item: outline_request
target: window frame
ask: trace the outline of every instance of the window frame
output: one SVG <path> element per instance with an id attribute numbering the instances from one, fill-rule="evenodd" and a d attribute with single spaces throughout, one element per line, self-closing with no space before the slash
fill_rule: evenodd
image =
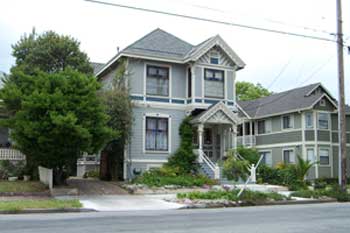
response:
<path id="1" fill-rule="evenodd" d="M 266 134 L 267 133 L 266 124 L 266 120 L 258 120 L 257 123 L 257 134 L 259 135 Z M 261 122 L 265 123 L 264 124 L 263 132 L 260 131 L 259 123 Z"/>
<path id="2" fill-rule="evenodd" d="M 317 115 L 317 121 L 318 129 L 321 130 L 329 130 L 330 128 L 330 114 L 327 112 L 318 112 Z M 324 115 L 323 114 L 327 115 L 327 128 L 321 128 L 320 125 L 320 115 Z"/>
<path id="3" fill-rule="evenodd" d="M 225 99 L 225 89 L 226 79 L 225 74 L 226 74 L 225 70 L 209 68 L 203 68 L 203 96 L 206 98 L 221 99 Z M 207 71 L 213 72 L 213 79 L 215 79 L 215 73 L 221 73 L 222 75 L 222 81 L 219 82 L 222 82 L 222 91 L 223 95 L 221 96 L 215 96 L 207 95 L 206 92 L 206 81 L 211 81 L 209 82 L 217 81 L 218 83 L 218 80 L 211 80 L 208 78 L 207 77 Z"/>
<path id="4" fill-rule="evenodd" d="M 293 148 L 286 148 L 282 149 L 282 160 L 284 164 L 296 164 L 296 160 L 295 149 Z M 286 163 L 284 153 L 287 151 L 292 151 L 292 152 L 294 156 L 294 162 L 289 162 L 290 161 L 290 157 L 289 155 L 288 160 L 289 160 L 288 163 Z"/>
<path id="5" fill-rule="evenodd" d="M 171 66 L 167 65 L 157 64 L 145 63 L 144 86 L 144 95 L 146 96 L 150 96 L 170 98 L 171 96 Z M 148 79 L 149 76 L 150 78 L 148 71 L 149 73 L 149 68 L 167 69 L 167 74 L 168 86 L 167 95 L 165 95 L 157 93 L 156 94 L 152 93 L 148 93 L 147 83 Z M 152 77 L 155 78 L 157 77 Z"/>
<path id="6" fill-rule="evenodd" d="M 282 115 L 281 118 L 281 128 L 283 131 L 288 130 L 294 129 L 294 115 L 292 114 L 288 114 L 286 115 Z M 284 119 L 285 117 L 289 117 L 289 121 L 290 127 L 286 128 L 283 126 L 285 126 L 284 123 Z"/>
<path id="7" fill-rule="evenodd" d="M 143 141 L 142 139 L 143 147 L 143 152 L 146 153 L 163 154 L 167 154 L 171 153 L 171 117 L 170 115 L 154 113 L 148 113 L 143 116 Z M 147 118 L 167 119 L 167 149 L 165 150 L 159 150 L 151 149 L 147 149 Z"/>
<path id="8" fill-rule="evenodd" d="M 264 154 L 263 158 L 260 164 L 258 165 L 263 164 L 267 166 L 272 167 L 273 165 L 272 150 L 260 150 L 262 151 L 258 151 L 259 155 L 259 160 L 262 154 Z M 271 164 L 267 164 L 266 162 L 267 162 L 266 158 L 266 154 L 269 154 L 271 162 Z M 264 164 L 263 162 L 264 160 Z"/>
<path id="9" fill-rule="evenodd" d="M 307 129 L 313 129 L 314 127 L 314 113 L 312 112 L 306 112 L 305 114 L 304 121 L 306 130 Z M 307 120 L 308 118 L 307 117 L 308 115 L 311 116 L 311 126 L 306 123 L 308 123 Z"/>
<path id="10" fill-rule="evenodd" d="M 325 167 L 331 166 L 330 150 L 329 148 L 321 148 L 323 147 L 319 148 L 318 153 L 319 151 L 319 157 L 318 155 L 319 159 L 319 165 Z M 327 156 L 323 156 L 322 154 L 322 157 L 328 157 L 328 163 L 326 164 L 322 164 L 321 161 L 321 151 L 327 151 Z"/>
<path id="11" fill-rule="evenodd" d="M 317 158 L 316 157 L 315 148 L 311 147 L 306 147 L 306 160 L 312 162 L 312 163 L 316 162 Z M 311 160 L 310 161 L 308 151 L 311 151 L 312 149 L 313 155 L 313 159 Z"/>
<path id="12" fill-rule="evenodd" d="M 219 65 L 220 63 L 220 55 L 218 51 L 211 51 L 209 57 L 209 63 L 213 65 Z M 217 63 L 214 63 L 213 64 L 212 59 L 216 59 Z"/>

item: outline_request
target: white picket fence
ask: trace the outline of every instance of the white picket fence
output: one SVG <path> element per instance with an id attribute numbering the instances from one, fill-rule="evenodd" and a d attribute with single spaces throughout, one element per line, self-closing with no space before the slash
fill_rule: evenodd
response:
<path id="1" fill-rule="evenodd" d="M 0 148 L 0 160 L 9 160 L 14 161 L 25 160 L 25 155 L 21 152 L 18 150 L 10 148 Z"/>

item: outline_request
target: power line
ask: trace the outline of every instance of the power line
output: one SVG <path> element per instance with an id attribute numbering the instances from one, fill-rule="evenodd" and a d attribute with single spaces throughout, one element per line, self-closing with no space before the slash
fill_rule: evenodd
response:
<path id="1" fill-rule="evenodd" d="M 278 74 L 267 87 L 267 89 L 270 89 L 273 85 L 282 75 L 291 62 L 292 59 L 289 59 L 288 61 L 282 68 Z"/>
<path id="2" fill-rule="evenodd" d="M 226 25 L 230 26 L 243 28 L 261 31 L 279 34 L 284 35 L 299 37 L 317 40 L 324 41 L 332 42 L 336 42 L 336 40 L 323 37 L 314 36 L 310 35 L 302 34 L 291 32 L 278 30 L 248 25 L 231 22 L 223 21 L 195 16 L 186 15 L 164 11 L 146 8 L 137 7 L 133 6 L 114 3 L 95 0 L 83 0 L 85 1 L 93 3 L 111 6 L 130 9 L 135 10 L 154 13 L 184 18 L 200 21 L 208 22 Z"/>

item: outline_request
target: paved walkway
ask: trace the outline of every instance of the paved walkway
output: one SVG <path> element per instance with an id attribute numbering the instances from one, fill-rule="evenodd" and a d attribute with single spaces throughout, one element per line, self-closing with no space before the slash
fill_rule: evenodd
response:
<path id="1" fill-rule="evenodd" d="M 185 205 L 175 203 L 171 203 L 163 200 L 165 195 L 109 195 L 107 196 L 87 196 L 78 198 L 82 204 L 83 204 L 84 208 L 89 208 L 94 209 L 98 211 L 124 211 L 157 210 L 164 210 L 179 209 Z"/>
<path id="2" fill-rule="evenodd" d="M 80 196 L 91 195 L 124 195 L 128 194 L 128 192 L 120 187 L 117 182 L 110 182 L 98 180 L 90 179 L 70 178 L 67 182 L 70 187 L 72 187 L 77 188 Z"/>

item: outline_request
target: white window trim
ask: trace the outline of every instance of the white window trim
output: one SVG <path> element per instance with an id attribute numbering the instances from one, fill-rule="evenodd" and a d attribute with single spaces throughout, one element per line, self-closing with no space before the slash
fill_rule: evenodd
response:
<path id="1" fill-rule="evenodd" d="M 308 150 L 312 150 L 313 152 L 314 160 L 310 162 L 316 162 L 317 160 L 317 158 L 314 146 L 310 147 L 312 146 L 306 146 L 306 151 L 305 149 L 306 153 L 306 158 L 304 159 L 308 160 Z M 315 165 L 316 164 L 312 165 L 315 166 Z"/>
<path id="2" fill-rule="evenodd" d="M 317 122 L 316 121 L 317 125 L 317 129 L 320 130 L 328 131 L 331 130 L 331 117 L 330 112 L 326 111 L 317 111 L 316 116 L 317 120 L 316 118 Z M 328 115 L 328 128 L 326 129 L 320 128 L 319 125 L 319 115 L 320 113 L 324 113 Z"/>
<path id="3" fill-rule="evenodd" d="M 282 115 L 281 118 L 281 130 L 283 131 L 287 131 L 292 130 L 295 128 L 294 125 L 295 127 L 294 122 L 294 114 L 284 114 L 286 115 Z M 291 127 L 289 128 L 284 128 L 283 125 L 283 117 L 285 117 L 288 116 L 290 117 L 290 121 Z"/>
<path id="4" fill-rule="evenodd" d="M 145 97 L 151 97 L 167 98 L 172 99 L 172 65 L 169 65 L 160 63 L 144 62 L 144 66 L 143 89 L 143 93 Z M 167 68 L 169 69 L 169 89 L 168 91 L 169 95 L 168 96 L 156 95 L 151 95 L 147 94 L 147 66 L 155 66 Z M 145 99 L 146 102 L 146 98 Z"/>
<path id="5" fill-rule="evenodd" d="M 146 113 L 143 115 L 142 132 L 142 143 L 143 153 L 146 154 L 171 154 L 171 139 L 172 141 L 171 134 L 171 130 L 172 126 L 171 121 L 171 116 L 167 114 L 155 113 Z M 146 142 L 145 144 L 146 138 L 146 117 L 166 118 L 168 118 L 168 150 L 166 151 L 162 151 L 146 150 Z"/>
<path id="6" fill-rule="evenodd" d="M 266 135 L 278 133 L 279 132 L 272 132 L 272 123 L 271 119 L 260 119 L 262 120 L 257 120 L 256 123 L 256 135 L 263 136 L 261 135 Z M 258 128 L 258 122 L 261 121 L 265 121 L 265 133 L 263 133 L 259 134 L 258 130 L 259 126 Z M 270 127 L 269 128 L 267 127 L 268 123 Z"/>
<path id="7" fill-rule="evenodd" d="M 304 122 L 305 126 L 305 130 L 314 129 L 314 125 L 313 118 L 314 112 L 305 112 Z M 307 122 L 306 123 L 307 115 L 310 114 L 311 114 L 311 120 L 312 124 L 311 127 L 308 127 Z"/>
<path id="8" fill-rule="evenodd" d="M 318 155 L 319 167 L 331 167 L 332 161 L 331 157 L 330 148 L 324 147 L 319 147 L 318 150 Z M 329 164 L 321 164 L 320 161 L 320 152 L 321 150 L 325 150 L 328 151 Z"/>
<path id="9" fill-rule="evenodd" d="M 227 101 L 227 73 L 225 69 L 218 68 L 216 67 L 202 66 L 202 88 L 201 86 L 202 92 L 202 99 L 209 99 L 218 100 Z M 224 94 L 223 98 L 219 98 L 207 97 L 205 95 L 205 69 L 215 70 L 222 71 L 224 75 L 223 81 L 224 89 Z"/>
<path id="10" fill-rule="evenodd" d="M 220 52 L 218 51 L 209 51 L 209 63 L 213 65 L 219 65 L 220 63 Z M 217 58 L 218 60 L 218 64 L 215 64 L 211 63 L 211 58 Z M 213 53 L 215 53 L 217 54 L 213 56 Z"/>
<path id="11" fill-rule="evenodd" d="M 260 158 L 260 153 L 270 153 L 271 159 L 271 164 L 264 164 L 267 165 L 270 167 L 273 167 L 273 161 L 272 150 L 266 150 L 268 149 L 264 150 L 258 150 L 259 156 L 259 160 Z M 266 163 L 266 158 L 265 161 Z"/>
<path id="12" fill-rule="evenodd" d="M 321 99 L 319 103 L 321 105 L 319 106 L 326 107 L 326 100 L 325 99 Z"/>
<path id="13" fill-rule="evenodd" d="M 284 158 L 284 151 L 293 151 L 294 157 L 295 162 L 293 163 L 286 163 L 289 164 L 296 164 L 297 157 L 295 152 L 295 148 L 283 148 L 282 151 L 282 162 L 285 163 Z"/>

